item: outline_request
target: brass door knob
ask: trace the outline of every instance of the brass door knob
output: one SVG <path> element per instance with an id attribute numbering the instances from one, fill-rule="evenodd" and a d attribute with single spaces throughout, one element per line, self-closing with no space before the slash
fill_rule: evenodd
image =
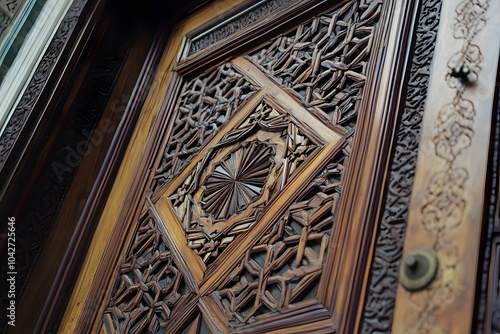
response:
<path id="1" fill-rule="evenodd" d="M 406 258 L 400 267 L 399 281 L 408 291 L 415 291 L 422 290 L 430 284 L 436 275 L 438 262 L 434 252 L 426 249 L 421 249 L 415 251 Z"/>

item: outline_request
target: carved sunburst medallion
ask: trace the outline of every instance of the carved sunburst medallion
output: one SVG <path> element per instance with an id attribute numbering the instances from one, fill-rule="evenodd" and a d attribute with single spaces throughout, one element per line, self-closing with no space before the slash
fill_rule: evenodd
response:
<path id="1" fill-rule="evenodd" d="M 264 143 L 256 142 L 250 142 L 229 154 L 217 165 L 205 183 L 201 201 L 203 210 L 212 215 L 215 220 L 226 219 L 239 212 L 253 202 L 261 193 L 273 164 L 272 159 L 272 148 Z"/>
<path id="2" fill-rule="evenodd" d="M 199 161 L 189 174 L 183 175 L 184 182 L 167 195 L 185 233 L 188 246 L 198 254 L 206 264 L 212 263 L 227 246 L 239 235 L 253 228 L 259 217 L 287 185 L 310 155 L 318 148 L 317 143 L 309 138 L 301 129 L 303 125 L 299 125 L 285 112 L 270 105 L 265 101 L 261 101 L 249 115 L 241 119 L 240 123 L 232 128 L 228 128 L 221 138 L 211 143 L 211 148 L 193 159 Z"/>

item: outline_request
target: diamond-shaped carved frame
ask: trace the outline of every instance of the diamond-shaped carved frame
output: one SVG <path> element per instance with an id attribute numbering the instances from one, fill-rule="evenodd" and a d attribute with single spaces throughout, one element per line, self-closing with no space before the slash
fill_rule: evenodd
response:
<path id="1" fill-rule="evenodd" d="M 263 87 L 236 111 L 232 119 L 191 160 L 189 164 L 162 192 L 155 203 L 155 207 L 169 234 L 173 236 L 174 242 L 199 288 L 201 295 L 208 294 L 217 289 L 236 257 L 241 257 L 257 242 L 301 192 L 311 183 L 320 170 L 343 145 L 348 132 L 324 124 L 309 113 L 300 102 L 282 90 L 280 86 L 261 72 L 246 59 L 240 58 L 231 61 L 231 66 L 247 77 L 249 81 Z M 206 183 L 218 166 L 241 148 L 250 145 L 266 145 L 271 149 L 272 163 L 264 185 L 260 193 L 249 201 L 245 206 L 225 219 L 216 219 L 204 210 L 203 194 L 207 191 Z M 228 326 L 234 326 L 224 314 L 215 294 L 204 296 L 208 304 L 220 306 L 210 312 L 225 321 Z M 316 299 L 308 304 L 319 303 Z M 229 199 L 220 199 L 222 204 Z"/>
<path id="2" fill-rule="evenodd" d="M 212 263 L 219 253 L 240 234 L 252 227 L 258 217 L 288 183 L 302 165 L 322 144 L 311 140 L 305 136 L 289 115 L 270 106 L 265 101 L 261 101 L 253 112 L 237 126 L 227 132 L 222 131 L 224 137 L 203 155 L 192 172 L 184 180 L 174 193 L 167 195 L 184 230 L 189 246 L 197 252 L 206 264 Z M 251 174 L 252 182 L 262 181 L 262 189 L 238 211 L 222 219 L 217 219 L 205 210 L 206 203 L 203 196 L 213 188 L 219 191 L 209 197 L 217 196 L 218 210 L 222 210 L 231 204 L 230 200 L 235 198 L 220 189 L 227 183 L 220 183 L 207 188 L 206 184 L 223 161 L 234 156 L 238 152 L 240 160 L 231 162 L 235 168 L 242 168 Z M 272 154 L 266 159 L 255 155 L 256 151 L 246 149 L 257 145 L 265 146 Z M 265 179 L 261 176 L 265 174 Z"/>
<path id="3" fill-rule="evenodd" d="M 187 280 L 193 284 L 193 291 L 189 296 L 189 307 L 183 307 L 182 317 L 172 320 L 167 329 L 173 333 L 199 327 L 205 318 L 212 332 L 260 333 L 276 327 L 293 327 L 311 323 L 314 332 L 333 332 L 337 327 L 332 322 L 333 307 L 347 294 L 342 287 L 341 298 L 334 297 L 337 269 L 344 266 L 339 259 L 338 246 L 333 246 L 344 234 L 345 227 L 333 227 L 342 186 L 348 184 L 347 196 L 352 195 L 351 173 L 344 181 L 343 166 L 347 165 L 355 127 L 344 125 L 343 119 L 354 124 L 363 93 L 365 77 L 368 72 L 372 41 L 378 43 L 373 30 L 382 6 L 380 2 L 352 0 L 292 30 L 244 57 L 237 58 L 188 82 L 209 84 L 218 101 L 182 91 L 188 100 L 207 109 L 196 113 L 196 120 L 190 119 L 191 111 L 186 110 L 184 120 L 195 133 L 181 130 L 182 138 L 170 130 L 184 125 L 176 120 L 177 111 L 173 111 L 167 135 L 167 141 L 165 166 L 156 171 L 149 198 L 150 208 L 157 222 L 161 221 L 165 237 Z M 266 183 L 258 194 L 219 221 L 212 216 L 212 222 L 201 224 L 211 238 L 210 228 L 223 221 L 219 226 L 239 229 L 237 234 L 213 257 L 215 248 L 208 247 L 202 255 L 189 242 L 207 244 L 207 240 L 189 239 L 189 232 L 200 233 L 187 224 L 181 211 L 187 212 L 187 206 L 179 210 L 187 198 L 210 218 L 202 203 L 209 179 L 214 169 L 240 149 L 237 145 L 269 144 L 269 139 L 255 136 L 273 133 L 265 124 L 250 121 L 262 102 L 278 113 L 273 128 L 280 128 L 280 122 L 289 122 L 311 142 L 298 158 L 295 172 L 281 174 L 285 182 L 270 182 L 279 166 L 274 146 L 272 169 L 266 176 Z M 253 56 L 257 54 L 263 55 L 279 64 L 300 63 L 293 73 L 300 89 L 305 88 L 306 95 L 278 81 L 276 66 L 268 67 Z M 327 86 L 337 87 L 335 98 L 326 102 L 331 120 L 308 99 L 309 93 L 326 98 L 317 90 L 325 76 L 318 76 L 316 71 L 325 69 L 332 77 Z M 320 53 L 315 47 L 319 39 L 321 45 L 329 36 L 337 36 L 342 45 L 329 52 L 331 42 Z M 342 57 L 329 62 L 331 55 L 357 55 L 352 67 L 344 69 Z M 234 107 L 228 117 L 223 118 L 225 100 L 232 97 Z M 173 69 L 191 74 L 186 62 Z M 168 146 L 171 140 L 180 143 L 175 151 Z M 278 192 L 268 188 L 270 183 L 279 184 Z M 255 207 L 265 196 L 268 202 L 260 207 Z M 239 92 L 232 83 L 245 87 L 245 91 Z M 345 225 L 347 217 L 341 216 L 339 222 Z M 309 76 L 317 81 L 303 81 Z M 355 157 L 355 164 L 365 160 Z M 194 179 L 197 185 L 189 189 Z M 206 114 L 213 120 L 207 123 Z M 317 290 L 307 291 L 313 285 Z M 206 128 L 212 131 L 205 136 Z M 360 127 L 368 128 L 362 121 Z M 225 75 L 217 76 L 217 70 Z M 275 134 L 277 140 L 284 138 Z M 232 219 L 235 224 L 226 222 Z"/>

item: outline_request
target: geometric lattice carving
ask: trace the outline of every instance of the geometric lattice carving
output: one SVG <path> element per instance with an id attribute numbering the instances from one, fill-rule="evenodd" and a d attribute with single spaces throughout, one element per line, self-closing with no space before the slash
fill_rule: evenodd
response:
<path id="1" fill-rule="evenodd" d="M 183 275 L 174 262 L 173 257 L 154 221 L 151 217 L 145 217 L 134 236 L 134 242 L 127 254 L 126 260 L 118 266 L 120 275 L 116 282 L 110 302 L 104 314 L 104 319 L 108 333 L 157 333 L 168 324 L 176 308 L 191 292 L 185 282 Z"/>
<path id="2" fill-rule="evenodd" d="M 170 322 L 166 331 L 181 333 L 229 332 L 251 331 L 252 327 L 241 327 L 253 324 L 265 329 L 289 327 L 282 321 L 296 312 L 311 312 L 312 320 L 303 316 L 295 322 L 300 325 L 330 315 L 330 299 L 324 299 L 317 292 L 330 289 L 331 277 L 325 273 L 336 268 L 326 260 L 331 258 L 332 240 L 342 187 L 342 178 L 349 156 L 368 68 L 367 62 L 374 37 L 374 25 L 380 15 L 381 1 L 353 0 L 334 11 L 313 19 L 245 56 L 248 60 L 238 57 L 185 83 L 176 100 L 150 192 L 146 195 L 163 221 L 177 252 L 186 259 L 185 267 L 199 288 L 182 308 L 183 315 Z M 204 43 L 209 39 L 218 28 L 202 36 Z"/>
<path id="3" fill-rule="evenodd" d="M 225 134 L 221 140 L 208 152 L 195 169 L 175 192 L 168 197 L 184 229 L 189 247 L 196 251 L 205 263 L 210 263 L 240 234 L 246 231 L 255 223 L 257 215 L 262 212 L 277 194 L 284 188 L 295 171 L 317 147 L 294 123 L 289 116 L 269 106 L 266 102 L 262 102 L 249 117 L 242 122 L 239 126 Z"/>
<path id="4" fill-rule="evenodd" d="M 214 294 L 221 302 L 225 314 L 232 325 L 237 326 L 253 322 L 271 313 L 295 309 L 304 302 L 316 298 L 317 290 L 335 217 L 341 190 L 341 178 L 347 149 L 338 153 L 335 157 L 308 186 L 297 199 L 274 224 L 270 227 L 262 238 L 248 251 L 244 257 L 233 269 Z"/>
<path id="5" fill-rule="evenodd" d="M 256 51 L 249 56 L 250 60 L 262 66 L 268 74 L 276 79 L 284 86 L 292 89 L 300 94 L 304 103 L 308 106 L 318 108 L 328 114 L 333 124 L 341 125 L 348 129 L 352 128 L 360 106 L 367 70 L 367 65 L 373 40 L 374 26 L 379 17 L 381 6 L 380 1 L 350 1 L 343 6 L 329 13 L 316 17 L 292 31 L 279 37 L 264 47 Z"/>
<path id="6" fill-rule="evenodd" d="M 176 176 L 182 169 L 207 141 L 211 139 L 230 118 L 242 103 L 248 99 L 257 89 L 239 73 L 234 70 L 231 65 L 226 63 L 184 84 L 176 105 L 170 132 L 160 165 L 155 174 L 152 187 L 154 191 L 164 183 Z"/>

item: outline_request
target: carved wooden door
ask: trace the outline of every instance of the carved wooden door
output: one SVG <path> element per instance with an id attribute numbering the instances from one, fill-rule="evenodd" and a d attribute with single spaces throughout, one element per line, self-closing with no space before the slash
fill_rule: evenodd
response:
<path id="1" fill-rule="evenodd" d="M 414 4 L 364 0 L 336 1 L 276 1 L 262 1 L 239 13 L 249 3 L 241 1 L 239 5 L 217 2 L 180 25 L 168 45 L 143 113 L 159 112 L 151 128 L 145 151 L 153 163 L 147 185 L 133 195 L 139 205 L 126 216 L 131 227 L 108 289 L 106 303 L 96 329 L 110 333 L 312 333 L 353 332 L 359 307 L 364 303 L 362 289 L 381 191 L 396 108 L 390 104 L 398 99 L 398 82 L 404 74 L 399 64 L 409 50 L 405 42 L 414 14 Z M 374 82 L 384 79 L 384 85 L 380 86 Z M 135 144 L 141 151 L 145 144 Z"/>

